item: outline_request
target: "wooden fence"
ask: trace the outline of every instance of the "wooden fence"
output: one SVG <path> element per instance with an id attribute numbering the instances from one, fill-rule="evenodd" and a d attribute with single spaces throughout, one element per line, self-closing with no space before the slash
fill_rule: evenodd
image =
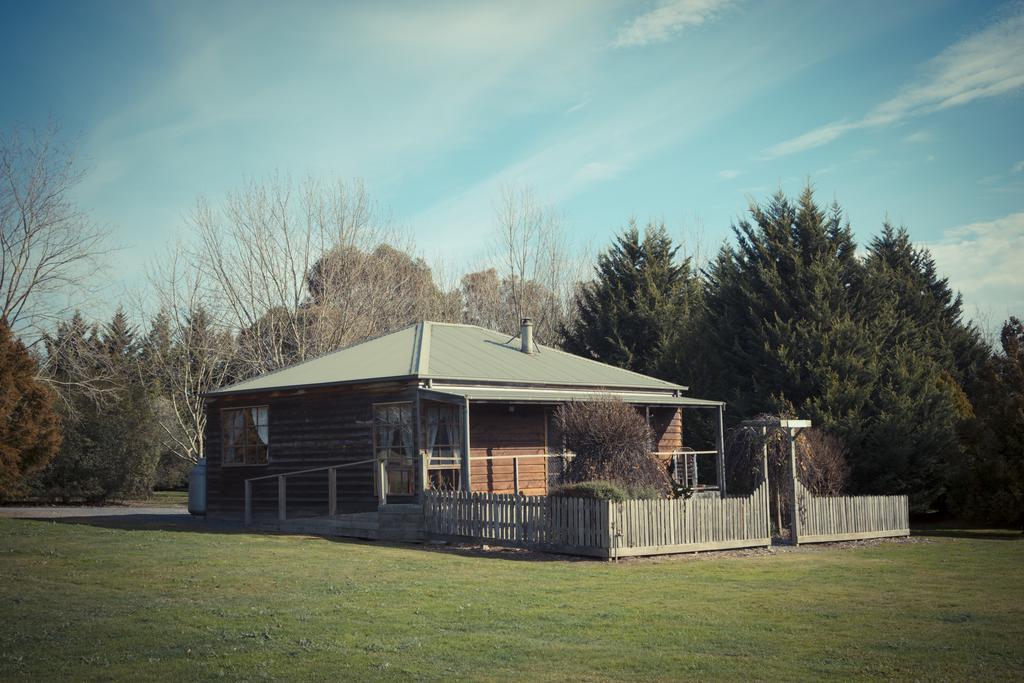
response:
<path id="1" fill-rule="evenodd" d="M 685 552 L 770 545 L 767 486 L 763 483 L 753 495 L 746 497 L 695 496 L 689 499 L 612 502 L 577 498 L 453 492 L 426 492 L 424 496 L 424 515 L 426 532 L 429 536 L 606 558 Z"/>
<path id="2" fill-rule="evenodd" d="M 909 536 L 909 509 L 907 496 L 816 496 L 806 489 L 801 482 L 794 480 L 794 487 L 796 492 L 795 543 L 811 543 L 885 537 Z"/>

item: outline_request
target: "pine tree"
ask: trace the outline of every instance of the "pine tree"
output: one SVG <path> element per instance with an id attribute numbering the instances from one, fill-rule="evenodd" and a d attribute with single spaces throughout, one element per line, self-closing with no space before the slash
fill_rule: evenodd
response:
<path id="1" fill-rule="evenodd" d="M 53 397 L 49 389 L 37 379 L 37 364 L 22 343 L 13 336 L 5 320 L 0 317 L 0 500 L 9 499 L 23 494 L 26 489 L 26 478 L 49 462 L 57 452 L 61 442 L 60 421 L 53 404 Z"/>
<path id="2" fill-rule="evenodd" d="M 989 359 L 980 373 L 976 398 L 976 417 L 965 425 L 964 434 L 967 445 L 967 456 L 959 469 L 960 512 L 971 520 L 995 525 L 1010 524 L 1024 531 L 1024 325 L 1019 318 L 1011 317 L 1003 326 L 1001 332 L 1001 351 Z"/>
<path id="3" fill-rule="evenodd" d="M 634 220 L 598 260 L 595 279 L 583 287 L 576 301 L 576 314 L 570 327 L 563 330 L 564 347 L 567 351 L 641 373 L 662 376 L 671 373 L 674 351 L 681 343 L 681 337 L 698 306 L 701 291 L 689 258 L 679 259 L 677 250 L 663 224 L 648 224 L 642 238 Z"/>
<path id="4" fill-rule="evenodd" d="M 140 368 L 141 344 L 122 309 L 102 328 L 87 325 L 77 313 L 71 320 L 58 326 L 57 335 L 46 342 L 51 354 L 50 371 L 56 382 L 64 388 L 64 441 L 57 456 L 35 478 L 34 487 L 39 494 L 49 498 L 95 501 L 148 495 L 154 479 L 160 443 L 154 411 L 154 395 Z"/>
<path id="5" fill-rule="evenodd" d="M 705 345 L 717 384 L 713 391 L 729 400 L 734 415 L 751 416 L 760 413 L 797 413 L 848 441 L 857 440 L 861 416 L 876 377 L 876 346 L 870 325 L 858 318 L 851 294 L 863 276 L 851 230 L 837 205 L 823 212 L 814 201 L 813 191 L 807 187 L 795 205 L 779 192 L 764 206 L 751 206 L 751 218 L 733 226 L 738 245 L 724 247 L 709 269 L 706 300 Z"/>
<path id="6" fill-rule="evenodd" d="M 879 330 L 879 378 L 869 402 L 854 481 L 860 489 L 910 494 L 915 509 L 926 510 L 941 502 L 947 491 L 948 474 L 963 456 L 958 431 L 962 422 L 973 414 L 962 384 L 975 376 L 987 353 L 975 328 L 962 320 L 960 296 L 951 290 L 946 279 L 938 276 L 934 261 L 926 249 L 914 247 L 906 230 L 885 224 L 882 233 L 871 241 L 865 261 L 865 277 L 859 301 L 864 318 L 875 321 Z"/>
<path id="7" fill-rule="evenodd" d="M 894 343 L 906 345 L 934 360 L 962 386 L 967 387 L 990 355 L 976 327 L 963 319 L 961 296 L 952 290 L 947 279 L 939 276 L 934 259 L 927 249 L 914 246 L 907 230 L 884 223 L 882 232 L 870 241 L 865 262 L 866 275 L 861 298 L 865 308 L 864 315 L 871 317 L 886 315 L 891 316 L 893 325 L 884 333 L 887 339 Z"/>

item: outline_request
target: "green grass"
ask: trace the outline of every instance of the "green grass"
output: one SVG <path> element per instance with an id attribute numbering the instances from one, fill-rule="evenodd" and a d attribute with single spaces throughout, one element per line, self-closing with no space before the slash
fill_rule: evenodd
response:
<path id="1" fill-rule="evenodd" d="M 811 678 L 1020 679 L 1024 672 L 1024 541 L 986 534 L 844 548 L 821 547 L 747 557 L 723 556 L 618 563 L 528 560 L 521 555 L 498 553 L 485 557 L 419 548 L 331 541 L 306 537 L 101 528 L 92 526 L 0 519 L 0 680 L 241 679 L 500 679 Z"/>
<path id="2" fill-rule="evenodd" d="M 143 499 L 137 502 L 143 505 L 170 506 L 186 506 L 188 503 L 188 491 L 154 491 L 149 499 Z"/>

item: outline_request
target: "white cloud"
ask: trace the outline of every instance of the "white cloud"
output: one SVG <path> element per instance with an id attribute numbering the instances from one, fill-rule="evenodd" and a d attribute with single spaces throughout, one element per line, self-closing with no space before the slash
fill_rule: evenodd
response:
<path id="1" fill-rule="evenodd" d="M 1024 251 L 1024 212 L 1018 212 L 991 221 L 974 223 L 948 230 L 939 242 L 927 245 L 937 263 L 941 274 L 949 278 L 952 287 L 960 291 L 968 308 L 975 307 L 988 311 L 1000 318 L 1010 313 L 1019 314 L 1024 308 L 1024 269 L 1020 268 L 1019 257 Z"/>
<path id="2" fill-rule="evenodd" d="M 928 62 L 925 67 L 926 76 L 905 86 L 893 97 L 878 105 L 862 118 L 855 121 L 830 123 L 768 148 L 761 157 L 769 159 L 799 152 L 829 143 L 851 130 L 881 127 L 896 124 L 909 118 L 965 104 L 980 99 L 1003 95 L 1024 87 L 1024 5 L 1018 5 L 1010 15 L 952 45 Z"/>
<path id="3" fill-rule="evenodd" d="M 610 179 L 619 174 L 625 168 L 622 164 L 610 162 L 589 162 L 576 171 L 573 177 L 579 183 L 588 183 L 602 181 Z"/>
<path id="4" fill-rule="evenodd" d="M 1024 160 L 1022 160 L 1013 165 L 1010 171 L 1012 173 L 1019 173 L 1024 172 Z"/>
<path id="5" fill-rule="evenodd" d="M 699 26 L 715 18 L 725 9 L 732 4 L 731 0 L 662 0 L 656 7 L 635 18 L 620 30 L 612 43 L 613 48 L 638 47 L 667 41 L 687 28 Z"/>
<path id="6" fill-rule="evenodd" d="M 858 124 L 852 124 L 844 122 L 834 122 L 810 131 L 799 136 L 770 147 L 761 155 L 761 159 L 771 159 L 800 152 L 826 144 L 836 139 L 849 130 L 858 127 Z"/>
<path id="7" fill-rule="evenodd" d="M 721 179 L 726 180 L 730 180 L 735 178 L 740 175 L 740 171 L 733 169 L 728 169 L 719 171 L 718 176 Z"/>

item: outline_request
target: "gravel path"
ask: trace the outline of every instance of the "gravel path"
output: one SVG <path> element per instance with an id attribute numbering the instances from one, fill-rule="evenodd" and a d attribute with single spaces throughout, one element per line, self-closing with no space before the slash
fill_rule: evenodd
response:
<path id="1" fill-rule="evenodd" d="M 240 520 L 219 519 L 213 520 L 191 515 L 184 506 L 111 505 L 107 506 L 40 506 L 0 506 L 0 518 L 10 518 L 34 520 L 51 520 L 57 522 L 74 523 L 131 529 L 156 529 L 218 532 L 239 530 L 243 528 Z"/>
<path id="2" fill-rule="evenodd" d="M 0 517 L 6 517 L 26 519 L 58 519 L 84 517 L 159 516 L 177 519 L 191 518 L 185 507 L 181 506 L 91 506 L 40 506 L 22 506 L 0 507 Z"/>

